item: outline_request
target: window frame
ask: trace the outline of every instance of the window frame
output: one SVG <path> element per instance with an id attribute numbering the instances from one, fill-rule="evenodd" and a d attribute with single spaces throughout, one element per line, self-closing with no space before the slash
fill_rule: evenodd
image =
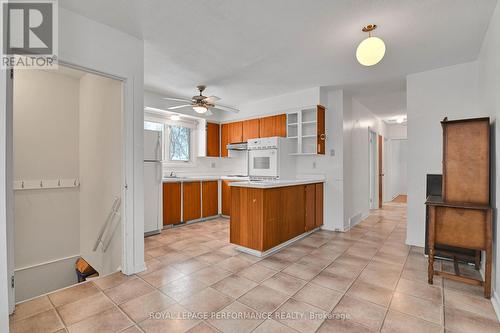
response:
<path id="1" fill-rule="evenodd" d="M 186 120 L 174 121 L 169 119 L 167 115 L 162 115 L 154 113 L 145 112 L 144 117 L 144 122 L 153 122 L 163 124 L 163 139 L 162 137 L 163 144 L 162 155 L 163 153 L 162 162 L 164 172 L 168 171 L 173 168 L 191 168 L 196 167 L 197 145 L 195 144 L 197 139 L 199 122 L 196 120 Z M 169 150 L 170 142 L 170 126 L 178 126 L 185 127 L 190 129 L 190 149 L 189 147 L 190 155 L 188 161 L 180 161 L 170 160 L 170 154 Z"/>

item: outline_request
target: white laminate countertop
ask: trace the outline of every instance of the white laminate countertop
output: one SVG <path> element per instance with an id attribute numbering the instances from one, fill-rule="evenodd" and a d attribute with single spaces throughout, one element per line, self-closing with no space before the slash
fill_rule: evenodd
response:
<path id="1" fill-rule="evenodd" d="M 261 188 L 273 188 L 290 186 L 310 184 L 319 183 L 324 183 L 325 179 L 321 177 L 316 178 L 295 179 L 285 180 L 277 180 L 255 181 L 249 181 L 233 182 L 228 185 L 235 187 Z"/>
<path id="2" fill-rule="evenodd" d="M 163 183 L 176 182 L 188 182 L 207 181 L 220 180 L 220 179 L 248 181 L 248 177 L 226 176 L 218 176 L 208 175 L 206 176 L 188 176 L 168 177 L 164 177 L 162 180 Z"/>

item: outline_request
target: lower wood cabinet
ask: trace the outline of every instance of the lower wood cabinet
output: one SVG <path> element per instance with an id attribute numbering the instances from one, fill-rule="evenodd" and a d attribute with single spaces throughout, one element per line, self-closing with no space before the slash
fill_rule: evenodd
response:
<path id="1" fill-rule="evenodd" d="M 184 182 L 182 186 L 183 186 L 183 203 L 182 207 L 183 215 L 183 222 L 199 219 L 201 218 L 201 184 L 198 180 L 193 182 Z"/>
<path id="2" fill-rule="evenodd" d="M 228 180 L 222 180 L 222 197 L 221 195 L 222 201 L 222 215 L 226 216 L 230 216 L 231 206 L 231 189 L 229 185 L 232 182 Z"/>
<path id="3" fill-rule="evenodd" d="M 181 188 L 182 184 L 180 182 L 172 183 L 168 182 L 163 184 L 163 225 L 177 224 L 181 222 L 181 205 L 182 207 L 181 198 Z"/>
<path id="4" fill-rule="evenodd" d="M 302 234 L 319 227 L 323 224 L 323 183 L 310 184 L 266 189 L 258 188 L 232 187 L 230 195 L 231 204 L 230 237 L 231 243 L 259 251 L 266 251 Z"/>
<path id="5" fill-rule="evenodd" d="M 208 217 L 218 215 L 218 181 L 202 181 L 202 217 Z"/>

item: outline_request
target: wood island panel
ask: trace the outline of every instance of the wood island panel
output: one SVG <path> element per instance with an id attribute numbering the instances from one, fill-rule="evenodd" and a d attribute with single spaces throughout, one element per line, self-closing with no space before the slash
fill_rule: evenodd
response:
<path id="1" fill-rule="evenodd" d="M 318 221 L 322 221 L 323 212 L 321 211 L 321 220 L 317 220 L 318 211 L 323 204 L 323 197 L 322 186 L 317 188 L 314 184 L 269 188 L 230 187 L 231 204 L 230 235 L 230 242 L 257 251 L 264 252 L 305 233 L 316 228 Z M 310 212 L 311 219 L 308 230 L 306 228 L 306 210 Z M 316 200 L 320 200 L 319 205 Z"/>

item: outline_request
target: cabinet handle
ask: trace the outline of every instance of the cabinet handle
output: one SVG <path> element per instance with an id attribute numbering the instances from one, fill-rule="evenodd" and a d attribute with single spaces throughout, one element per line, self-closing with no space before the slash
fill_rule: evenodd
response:
<path id="1" fill-rule="evenodd" d="M 323 133 L 321 134 L 320 135 L 320 140 L 325 141 L 326 137 L 327 136 Z"/>

